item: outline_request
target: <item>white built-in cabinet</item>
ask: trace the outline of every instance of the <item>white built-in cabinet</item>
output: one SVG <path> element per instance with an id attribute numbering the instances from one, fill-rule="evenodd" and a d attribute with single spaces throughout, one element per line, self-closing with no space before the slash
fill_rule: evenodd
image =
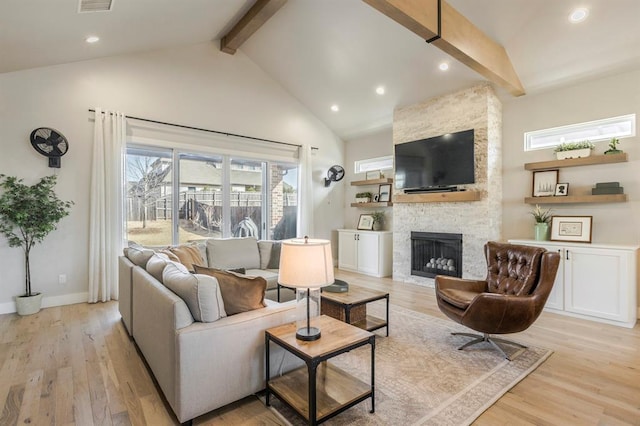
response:
<path id="1" fill-rule="evenodd" d="M 509 240 L 510 243 L 542 247 L 550 251 L 557 251 L 561 256 L 561 260 L 552 292 L 544 308 L 555 312 L 632 328 L 636 324 L 637 312 L 637 266 L 638 246 L 591 244 L 527 240 Z"/>
<path id="2" fill-rule="evenodd" d="M 338 229 L 338 268 L 344 270 L 352 271 L 377 277 L 383 277 L 391 275 L 392 271 L 392 231 L 367 231 L 343 229 Z"/>

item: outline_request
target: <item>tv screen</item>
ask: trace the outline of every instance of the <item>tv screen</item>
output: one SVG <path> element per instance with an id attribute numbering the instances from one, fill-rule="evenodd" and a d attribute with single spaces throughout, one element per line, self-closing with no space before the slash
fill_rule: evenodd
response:
<path id="1" fill-rule="evenodd" d="M 472 129 L 430 138 L 395 145 L 394 151 L 395 157 L 395 181 L 397 189 L 412 190 L 431 190 L 443 187 L 449 187 L 457 185 L 474 183 L 474 130 Z"/>

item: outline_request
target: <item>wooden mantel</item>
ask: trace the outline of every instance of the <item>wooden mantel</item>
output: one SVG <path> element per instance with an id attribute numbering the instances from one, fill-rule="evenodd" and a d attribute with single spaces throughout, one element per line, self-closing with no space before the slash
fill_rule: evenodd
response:
<path id="1" fill-rule="evenodd" d="M 514 96 L 524 95 L 525 91 L 504 48 L 479 29 L 444 0 L 363 0 L 363 1 L 397 22 L 459 61 L 463 63 L 489 80 L 506 89 Z"/>

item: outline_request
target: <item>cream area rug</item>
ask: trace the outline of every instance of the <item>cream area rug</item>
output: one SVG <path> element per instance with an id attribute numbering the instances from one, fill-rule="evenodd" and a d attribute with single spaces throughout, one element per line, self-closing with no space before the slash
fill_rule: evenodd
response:
<path id="1" fill-rule="evenodd" d="M 486 342 L 461 351 L 456 349 L 470 338 L 450 335 L 454 331 L 473 332 L 456 323 L 392 305 L 390 311 L 390 335 L 386 338 L 384 329 L 376 331 L 375 368 L 375 413 L 370 413 L 370 398 L 323 423 L 329 425 L 468 425 L 511 388 L 539 366 L 552 352 L 548 350 L 531 346 L 517 353 L 510 352 L 515 358 L 509 362 Z M 333 358 L 330 362 L 369 384 L 370 372 L 370 348 L 369 345 Z M 276 398 L 271 396 L 272 407 L 283 417 L 283 422 L 298 426 L 306 423 Z M 368 306 L 369 314 L 384 315 L 384 306 L 377 302 Z"/>

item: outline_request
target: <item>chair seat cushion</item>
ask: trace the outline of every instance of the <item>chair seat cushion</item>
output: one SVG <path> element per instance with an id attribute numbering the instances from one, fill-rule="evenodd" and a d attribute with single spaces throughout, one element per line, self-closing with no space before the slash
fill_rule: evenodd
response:
<path id="1" fill-rule="evenodd" d="M 462 309 L 466 309 L 470 304 L 480 293 L 472 291 L 456 289 L 443 289 L 439 291 L 440 297 L 445 301 L 450 304 L 458 308 Z"/>

